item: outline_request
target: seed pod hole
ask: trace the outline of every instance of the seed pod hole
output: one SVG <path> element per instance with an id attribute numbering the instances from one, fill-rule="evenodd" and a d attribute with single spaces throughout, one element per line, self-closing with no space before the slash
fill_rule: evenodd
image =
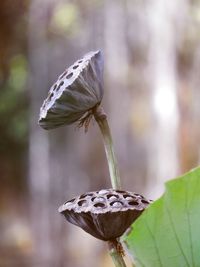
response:
<path id="1" fill-rule="evenodd" d="M 135 196 L 142 197 L 140 194 L 136 193 L 134 193 Z"/>
<path id="2" fill-rule="evenodd" d="M 148 201 L 144 199 L 143 199 L 140 201 L 144 204 L 149 204 L 149 201 Z"/>
<path id="3" fill-rule="evenodd" d="M 83 62 L 83 60 L 79 60 L 78 62 L 79 64 Z"/>
<path id="4" fill-rule="evenodd" d="M 73 69 L 77 69 L 79 66 L 80 65 L 77 65 L 73 66 Z"/>
<path id="5" fill-rule="evenodd" d="M 60 85 L 59 83 L 59 87 L 63 85 L 64 83 L 64 81 L 61 81 Z"/>
<path id="6" fill-rule="evenodd" d="M 123 197 L 123 198 L 127 199 L 128 198 L 134 198 L 134 197 L 128 194 L 124 194 Z"/>
<path id="7" fill-rule="evenodd" d="M 136 201 L 129 201 L 128 204 L 132 206 L 136 206 L 140 204 Z"/>
<path id="8" fill-rule="evenodd" d="M 123 203 L 119 201 L 114 201 L 109 204 L 113 207 L 119 207 L 123 206 Z"/>
<path id="9" fill-rule="evenodd" d="M 88 202 L 84 200 L 80 200 L 77 204 L 79 205 L 77 206 L 83 206 Z"/>
<path id="10" fill-rule="evenodd" d="M 116 192 L 122 194 L 122 193 L 126 193 L 126 191 L 120 190 L 116 190 Z"/>
<path id="11" fill-rule="evenodd" d="M 69 69 L 65 70 L 61 76 L 60 75 L 59 80 L 61 79 L 67 74 L 68 70 Z"/>
<path id="12" fill-rule="evenodd" d="M 109 190 L 103 189 L 99 191 L 97 191 L 97 194 L 106 194 L 106 193 L 110 191 L 107 191 Z"/>
<path id="13" fill-rule="evenodd" d="M 94 200 L 95 202 L 100 201 L 100 202 L 104 202 L 106 200 L 102 197 L 96 197 Z"/>
<path id="14" fill-rule="evenodd" d="M 57 84 L 55 84 L 53 88 L 53 91 L 56 90 L 57 86 Z"/>
<path id="15" fill-rule="evenodd" d="M 124 199 L 128 201 L 136 200 L 134 197 L 128 196 Z"/>
<path id="16" fill-rule="evenodd" d="M 49 96 L 49 100 L 51 100 L 54 94 L 53 91 Z"/>
<path id="17" fill-rule="evenodd" d="M 68 204 L 69 203 L 73 203 L 75 200 L 75 198 L 72 199 L 64 203 L 64 205 Z"/>
<path id="18" fill-rule="evenodd" d="M 94 207 L 98 208 L 102 208 L 106 206 L 104 205 L 106 204 L 99 202 L 95 204 L 94 203 Z"/>
<path id="19" fill-rule="evenodd" d="M 119 196 L 114 194 L 108 194 L 107 197 L 107 199 L 115 199 L 119 198 Z"/>
<path id="20" fill-rule="evenodd" d="M 71 73 L 70 73 L 65 77 L 68 79 L 72 77 L 73 75 L 72 71 Z"/>
<path id="21" fill-rule="evenodd" d="M 79 197 L 80 199 L 83 198 L 88 197 L 86 196 L 90 197 L 88 196 L 92 196 L 94 195 L 89 193 L 87 194 L 83 194 Z"/>

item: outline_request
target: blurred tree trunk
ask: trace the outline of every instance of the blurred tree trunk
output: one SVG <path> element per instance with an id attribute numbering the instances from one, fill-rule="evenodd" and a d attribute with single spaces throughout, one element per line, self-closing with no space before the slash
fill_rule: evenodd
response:
<path id="1" fill-rule="evenodd" d="M 152 102 L 152 114 L 151 137 L 151 141 L 149 145 L 149 180 L 148 187 L 155 196 L 159 196 L 163 191 L 163 183 L 167 180 L 176 176 L 180 172 L 179 167 L 180 166 L 178 153 L 179 141 L 179 125 L 180 113 L 178 104 L 177 83 L 178 79 L 177 60 L 177 49 L 182 33 L 184 17 L 185 0 L 170 2 L 166 0 L 153 0 L 148 2 L 148 26 L 150 38 L 149 47 L 149 82 L 152 92 L 151 100 Z M 180 6 L 182 7 L 182 13 L 179 12 Z"/>
<path id="2" fill-rule="evenodd" d="M 56 242 L 52 242 L 52 226 L 56 220 L 51 217 L 52 208 L 51 203 L 51 186 L 50 159 L 49 140 L 48 133 L 43 130 L 39 127 L 37 122 L 38 120 L 39 110 L 42 103 L 41 100 L 45 98 L 48 86 L 49 71 L 48 62 L 48 53 L 47 28 L 48 23 L 50 2 L 46 1 L 32 0 L 30 5 L 29 22 L 29 41 L 30 73 L 31 71 L 29 89 L 30 87 L 30 103 L 31 111 L 30 132 L 29 151 L 30 187 L 31 202 L 30 211 L 32 227 L 33 249 L 34 247 L 33 257 L 31 266 L 41 266 L 45 267 L 62 266 L 57 256 L 60 252 L 57 248 Z M 59 227 L 57 229 L 53 229 L 53 234 L 57 235 Z"/>

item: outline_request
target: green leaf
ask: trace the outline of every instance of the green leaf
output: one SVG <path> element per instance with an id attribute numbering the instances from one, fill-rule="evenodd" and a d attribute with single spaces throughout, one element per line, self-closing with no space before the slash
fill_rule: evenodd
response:
<path id="1" fill-rule="evenodd" d="M 200 266 L 200 168 L 196 168 L 182 176 L 166 183 L 166 189 L 164 195 L 150 206 L 138 219 L 132 226 L 130 232 L 123 238 L 129 251 L 133 255 L 136 266 L 149 267 L 196 267 Z"/>

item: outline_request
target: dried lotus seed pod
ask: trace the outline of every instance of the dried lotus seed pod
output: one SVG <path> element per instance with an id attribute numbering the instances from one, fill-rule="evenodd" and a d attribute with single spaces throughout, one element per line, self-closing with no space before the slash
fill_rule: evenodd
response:
<path id="1" fill-rule="evenodd" d="M 113 240 L 121 236 L 127 229 L 137 218 L 145 209 L 151 202 L 142 196 L 141 195 L 126 191 L 109 189 L 104 189 L 99 191 L 91 192 L 84 194 L 66 202 L 59 208 L 59 212 L 62 213 L 69 222 L 80 227 L 88 233 L 99 239 L 106 241 Z"/>
<path id="2" fill-rule="evenodd" d="M 103 96 L 103 60 L 102 55 L 100 51 L 94 51 L 96 52 L 91 52 L 85 55 L 82 59 L 78 60 L 72 65 L 68 68 L 60 75 L 55 83 L 50 89 L 48 96 L 44 102 L 40 110 L 39 124 L 42 128 L 47 129 L 52 129 L 66 124 L 67 125 L 72 123 L 81 119 L 84 114 L 100 104 Z"/>

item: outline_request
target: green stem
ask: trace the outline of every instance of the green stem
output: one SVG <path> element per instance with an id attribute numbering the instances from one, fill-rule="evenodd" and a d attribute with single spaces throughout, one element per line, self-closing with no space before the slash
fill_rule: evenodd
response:
<path id="1" fill-rule="evenodd" d="M 118 250 L 116 244 L 118 244 L 114 241 L 115 242 L 109 241 L 108 240 L 109 253 L 112 258 L 113 261 L 116 267 L 126 267 L 126 265 L 123 259 L 122 255 Z"/>
<path id="2" fill-rule="evenodd" d="M 104 146 L 107 158 L 109 169 L 110 174 L 111 182 L 113 189 L 119 189 L 121 188 L 121 184 L 117 162 L 114 151 L 111 133 L 105 112 L 104 112 L 102 107 L 99 106 L 95 108 L 94 112 L 94 116 L 98 124 L 102 134 L 104 143 Z"/>
<path id="3" fill-rule="evenodd" d="M 93 112 L 94 116 L 99 126 L 103 138 L 104 146 L 107 158 L 111 182 L 113 189 L 119 189 L 121 188 L 121 184 L 118 167 L 117 162 L 114 151 L 111 133 L 105 112 L 104 112 L 102 107 L 98 106 L 93 110 Z M 111 257 L 116 267 L 126 267 L 126 265 L 123 259 L 123 249 L 120 242 L 116 240 L 111 240 L 113 241 L 108 241 L 109 251 Z"/>

